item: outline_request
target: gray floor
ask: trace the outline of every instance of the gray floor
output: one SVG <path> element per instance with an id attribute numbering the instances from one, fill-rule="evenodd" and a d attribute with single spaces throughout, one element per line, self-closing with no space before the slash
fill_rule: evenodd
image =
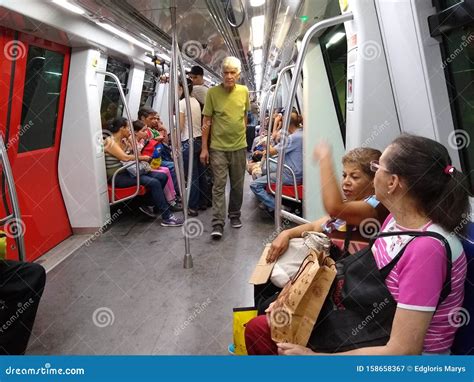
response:
<path id="1" fill-rule="evenodd" d="M 249 189 L 247 176 L 242 214 L 243 228 L 234 230 L 227 223 L 223 239 L 217 242 L 210 239 L 211 209 L 199 214 L 196 223 L 199 232 L 201 222 L 204 230 L 200 236 L 191 240 L 194 269 L 183 269 L 184 242 L 181 228 L 163 228 L 159 223 L 138 215 L 123 213 L 109 230 L 95 239 L 91 245 L 82 247 L 48 274 L 46 289 L 41 302 L 27 354 L 227 354 L 227 345 L 232 342 L 232 307 L 253 305 L 253 289 L 247 282 L 265 243 L 273 234 L 273 219 L 258 208 L 254 197 Z"/>

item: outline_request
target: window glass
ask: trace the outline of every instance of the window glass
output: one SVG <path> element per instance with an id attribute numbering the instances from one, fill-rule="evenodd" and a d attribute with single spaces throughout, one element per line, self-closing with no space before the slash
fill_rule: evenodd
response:
<path id="1" fill-rule="evenodd" d="M 344 26 L 340 25 L 329 30 L 321 36 L 320 43 L 326 67 L 329 82 L 342 135 L 345 141 L 346 104 L 347 62 L 347 41 Z"/>
<path id="2" fill-rule="evenodd" d="M 141 98 L 140 107 L 147 106 L 151 107 L 152 105 L 153 98 L 155 95 L 156 82 L 156 78 L 153 70 L 147 69 L 146 68 L 145 73 L 143 87 Z"/>
<path id="3" fill-rule="evenodd" d="M 119 117 L 123 115 L 124 107 L 122 100 L 121 100 L 119 91 L 115 81 L 110 76 L 106 76 L 104 82 L 104 87 L 101 108 L 101 113 L 102 127 L 104 128 L 107 122 L 116 117 Z M 108 57 L 106 71 L 115 74 L 119 79 L 125 94 L 129 91 L 127 89 L 129 70 L 130 72 L 130 65 L 117 60 L 111 57 Z"/>
<path id="4" fill-rule="evenodd" d="M 21 127 L 19 139 L 19 153 L 46 148 L 54 146 L 61 87 L 61 83 L 63 74 L 64 56 L 65 55 L 35 46 L 30 46 L 28 52 L 22 111 L 21 122 Z"/>

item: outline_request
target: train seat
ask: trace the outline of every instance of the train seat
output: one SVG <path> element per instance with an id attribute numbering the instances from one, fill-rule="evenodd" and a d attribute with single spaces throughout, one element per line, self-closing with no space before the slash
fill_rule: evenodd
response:
<path id="1" fill-rule="evenodd" d="M 289 197 L 296 198 L 295 190 L 293 185 L 283 185 L 282 188 L 282 194 Z M 302 200 L 303 198 L 303 186 L 304 185 L 301 184 L 297 185 L 297 190 L 299 199 Z M 276 184 L 272 182 L 271 187 L 271 188 L 275 193 L 276 188 Z M 267 186 L 267 192 L 271 193 L 270 192 L 268 185 Z"/>
<path id="2" fill-rule="evenodd" d="M 122 199 L 126 198 L 134 194 L 136 189 L 136 185 L 131 187 L 121 188 L 115 187 L 115 200 L 118 201 Z M 139 188 L 137 196 L 138 195 L 145 195 L 147 191 L 147 190 L 144 186 L 140 185 Z M 112 200 L 112 187 L 109 183 L 108 188 L 108 192 L 109 200 Z"/>
<path id="3" fill-rule="evenodd" d="M 457 315 L 457 320 L 454 320 L 456 325 L 457 324 L 461 325 L 457 331 L 453 346 L 451 347 L 452 354 L 461 355 L 474 355 L 474 271 L 474 223 L 470 222 L 468 227 L 467 234 L 467 238 L 463 240 L 463 245 L 467 260 L 467 275 L 465 283 L 465 296 L 462 310 Z"/>

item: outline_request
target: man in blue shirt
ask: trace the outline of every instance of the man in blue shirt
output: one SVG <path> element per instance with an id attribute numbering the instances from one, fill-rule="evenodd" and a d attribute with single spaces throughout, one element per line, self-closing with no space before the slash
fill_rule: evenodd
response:
<path id="1" fill-rule="evenodd" d="M 303 179 L 303 132 L 301 124 L 301 118 L 296 111 L 293 111 L 291 116 L 289 130 L 289 135 L 285 152 L 284 164 L 290 167 L 293 171 L 295 175 L 297 184 L 301 184 Z M 273 211 L 275 207 L 275 200 L 274 196 L 266 191 L 267 181 L 267 174 L 251 182 L 250 187 L 260 201 L 268 210 Z M 294 182 L 291 173 L 286 169 L 283 170 L 283 184 L 287 184 L 292 185 Z M 271 183 L 276 183 L 276 166 L 274 163 L 270 163 L 270 179 Z M 281 144 L 277 144 L 274 148 L 270 147 L 267 151 L 271 155 L 275 152 L 280 154 L 282 149 Z"/>

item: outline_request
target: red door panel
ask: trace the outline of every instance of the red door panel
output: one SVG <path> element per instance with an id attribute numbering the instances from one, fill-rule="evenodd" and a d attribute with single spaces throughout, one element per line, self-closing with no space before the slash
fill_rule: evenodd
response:
<path id="1" fill-rule="evenodd" d="M 30 262 L 37 258 L 72 234 L 71 229 L 59 186 L 58 175 L 58 159 L 69 63 L 69 48 L 27 35 L 16 33 L 13 38 L 17 46 L 17 55 L 14 59 L 13 80 L 13 87 L 9 86 L 10 97 L 6 113 L 8 118 L 4 117 L 5 111 L 0 112 L 0 121 L 6 120 L 1 129 L 8 139 L 8 154 L 11 164 L 20 208 L 25 229 L 25 242 L 27 258 Z M 8 42 L 9 36 L 3 39 L 2 51 Z M 9 258 L 15 258 L 17 253 L 10 253 Z"/>

